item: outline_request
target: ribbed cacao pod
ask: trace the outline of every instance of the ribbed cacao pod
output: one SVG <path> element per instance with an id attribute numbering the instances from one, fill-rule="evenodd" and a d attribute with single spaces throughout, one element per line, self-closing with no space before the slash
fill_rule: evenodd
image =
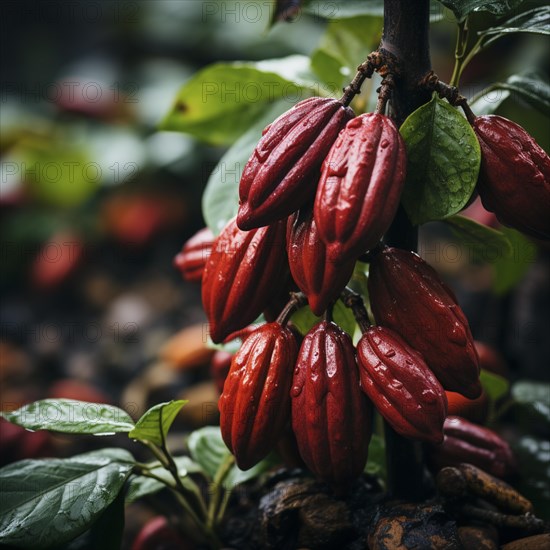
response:
<path id="1" fill-rule="evenodd" d="M 500 116 L 494 115 L 476 117 L 473 127 L 481 147 L 482 156 L 478 188 L 479 194 L 485 208 L 495 213 L 500 222 L 533 237 L 541 239 L 550 239 L 550 157 L 521 126 Z"/>
<path id="2" fill-rule="evenodd" d="M 206 227 L 199 231 L 184 244 L 181 252 L 176 255 L 174 259 L 174 266 L 179 269 L 184 279 L 190 282 L 201 282 L 204 268 L 210 255 L 214 239 L 214 236 L 209 228 Z"/>
<path id="3" fill-rule="evenodd" d="M 246 232 L 240 230 L 232 219 L 215 241 L 203 274 L 202 287 L 202 301 L 210 326 L 210 336 L 215 343 L 221 342 L 227 335 L 244 327 L 256 319 L 267 305 L 273 293 L 273 281 L 279 281 L 287 267 L 285 244 L 286 230 L 286 221 L 280 221 L 270 226 Z"/>
<path id="4" fill-rule="evenodd" d="M 328 260 L 326 247 L 319 236 L 311 209 L 303 209 L 288 218 L 287 233 L 287 251 L 291 274 L 294 280 L 302 292 L 307 296 L 310 308 L 318 316 L 322 315 L 329 305 L 337 299 L 351 277 L 354 269 L 355 261 L 351 260 L 342 265 L 337 265 Z"/>
<path id="5" fill-rule="evenodd" d="M 275 446 L 290 418 L 290 392 L 294 367 L 298 352 L 298 348 L 295 337 L 290 329 L 277 323 L 269 323 L 260 327 L 249 336 L 235 355 L 219 401 L 220 421 L 222 436 L 226 444 L 235 456 L 238 466 L 242 469 L 249 469 L 266 456 Z"/>
<path id="6" fill-rule="evenodd" d="M 319 173 L 322 162 L 339 132 L 354 115 L 353 111 L 334 99 L 314 97 L 304 100 L 282 115 L 265 129 L 262 137 L 245 167 L 239 185 L 240 206 L 237 218 L 237 224 L 241 229 L 246 230 L 266 225 L 287 216 L 298 209 L 310 198 L 314 196 Z"/>
<path id="7" fill-rule="evenodd" d="M 308 467 L 317 477 L 338 486 L 344 486 L 362 472 L 367 459 L 368 447 L 371 434 L 371 415 L 368 401 L 361 391 L 353 345 L 349 336 L 334 323 L 322 321 L 305 336 L 298 355 L 291 392 L 292 402 L 292 424 L 301 456 Z"/>
<path id="8" fill-rule="evenodd" d="M 501 478 L 509 476 L 517 471 L 517 462 L 507 442 L 492 430 L 478 425 L 458 416 L 448 416 L 444 424 L 444 440 L 442 444 L 431 446 L 429 456 L 430 462 L 436 470 L 447 466 L 455 466 L 464 462 L 475 465 L 493 475 Z"/>
<path id="9" fill-rule="evenodd" d="M 405 145 L 394 122 L 385 115 L 370 113 L 359 116 L 349 122 L 340 134 L 323 163 L 322 172 L 315 199 L 314 214 L 319 234 L 327 246 L 329 259 L 338 263 L 354 260 L 377 244 L 392 222 L 398 207 L 406 175 L 406 154 Z"/>
<path id="10" fill-rule="evenodd" d="M 395 248 L 386 248 L 374 255 L 370 265 L 368 287 L 372 310 L 378 324 L 390 328 L 399 334 L 407 343 L 421 354 L 442 385 L 446 390 L 458 392 L 472 400 L 480 396 L 482 389 L 479 380 L 478 359 L 468 322 L 453 293 L 441 280 L 435 270 L 415 253 Z"/>
<path id="11" fill-rule="evenodd" d="M 436 443 L 443 442 L 443 426 L 447 413 L 447 399 L 443 388 L 420 354 L 409 346 L 399 335 L 389 329 L 381 327 L 369 327 L 357 343 L 357 357 L 362 388 L 380 413 L 397 433 L 409 438 Z"/>

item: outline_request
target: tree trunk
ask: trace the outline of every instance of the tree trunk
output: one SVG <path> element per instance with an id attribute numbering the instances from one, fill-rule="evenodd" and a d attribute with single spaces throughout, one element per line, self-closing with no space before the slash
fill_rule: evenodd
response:
<path id="1" fill-rule="evenodd" d="M 397 124 L 401 125 L 408 115 L 430 99 L 430 93 L 418 88 L 418 82 L 431 68 L 429 49 L 429 0 L 384 0 L 384 29 L 381 47 L 396 57 L 399 73 L 395 80 L 395 86 L 391 101 L 391 114 Z M 410 441 L 396 434 L 386 422 L 385 430 L 388 483 L 388 492 L 392 497 L 410 500 L 423 500 L 431 489 L 425 469 L 421 443 Z M 388 245 L 416 251 L 418 244 L 418 231 L 410 223 L 401 206 L 385 240 Z"/>

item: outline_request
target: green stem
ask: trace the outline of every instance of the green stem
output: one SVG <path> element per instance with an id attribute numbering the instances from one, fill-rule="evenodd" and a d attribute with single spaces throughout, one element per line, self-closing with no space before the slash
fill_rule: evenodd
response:
<path id="1" fill-rule="evenodd" d="M 212 484 L 213 489 L 213 493 L 209 503 L 207 517 L 207 527 L 211 529 L 215 526 L 216 521 L 220 504 L 221 497 L 224 490 L 223 483 L 232 468 L 234 464 L 234 459 L 233 455 L 229 455 L 220 466 L 217 471 Z"/>
<path id="2" fill-rule="evenodd" d="M 458 23 L 457 39 L 455 49 L 455 63 L 452 76 L 449 84 L 452 86 L 458 87 L 463 67 L 464 58 L 466 53 L 466 48 L 468 40 L 468 30 L 467 19 L 462 22 Z"/>

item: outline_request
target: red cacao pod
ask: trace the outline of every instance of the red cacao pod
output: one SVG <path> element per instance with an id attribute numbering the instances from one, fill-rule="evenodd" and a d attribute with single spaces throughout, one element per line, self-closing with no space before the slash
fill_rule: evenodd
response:
<path id="1" fill-rule="evenodd" d="M 357 343 L 357 357 L 362 388 L 380 413 L 397 433 L 409 438 L 437 443 L 443 442 L 443 426 L 447 413 L 447 399 L 443 388 L 420 354 L 409 346 L 399 335 L 389 329 L 381 327 L 369 327 Z"/>
<path id="2" fill-rule="evenodd" d="M 174 257 L 174 266 L 181 272 L 182 276 L 186 281 L 193 282 L 200 282 L 202 279 L 203 272 L 212 248 L 214 236 L 209 228 L 205 227 L 199 231 L 184 244 L 181 251 Z"/>
<path id="3" fill-rule="evenodd" d="M 302 292 L 307 296 L 310 308 L 318 316 L 322 315 L 329 305 L 337 299 L 351 277 L 354 269 L 355 261 L 351 260 L 342 265 L 337 265 L 328 260 L 326 247 L 319 236 L 312 211 L 308 209 L 303 209 L 288 218 L 287 233 L 287 251 L 291 274 L 294 280 Z"/>
<path id="4" fill-rule="evenodd" d="M 541 239 L 550 239 L 550 157 L 521 126 L 499 115 L 476 116 L 473 127 L 481 147 L 482 156 L 478 188 L 484 207 L 495 213 L 500 222 L 533 237 Z"/>
<path id="5" fill-rule="evenodd" d="M 237 219 L 237 223 L 240 228 L 246 230 L 266 225 L 287 216 L 298 209 L 310 198 L 314 195 L 319 172 L 322 162 L 339 132 L 354 115 L 353 111 L 334 99 L 314 97 L 304 100 L 282 115 L 265 129 L 262 137 L 245 167 L 239 185 L 240 206 Z"/>
<path id="6" fill-rule="evenodd" d="M 488 416 L 489 410 L 489 398 L 483 390 L 479 398 L 473 399 L 469 399 L 456 392 L 446 392 L 448 405 L 448 415 L 453 416 L 460 416 L 477 423 L 484 423 Z"/>
<path id="7" fill-rule="evenodd" d="M 429 447 L 431 451 L 429 456 L 431 464 L 437 469 L 447 466 L 453 466 L 466 462 L 474 465 L 497 477 L 507 477 L 517 471 L 517 462 L 507 442 L 494 432 L 488 428 L 480 426 L 458 416 L 448 416 L 444 424 L 444 440 L 442 444 Z"/>
<path id="8" fill-rule="evenodd" d="M 341 263 L 355 259 L 378 243 L 391 224 L 398 207 L 406 175 L 406 155 L 405 144 L 392 120 L 385 115 L 370 113 L 359 116 L 349 122 L 332 147 L 324 162 L 315 200 L 314 214 L 319 234 L 327 246 L 329 258 L 334 262 Z"/>
<path id="9" fill-rule="evenodd" d="M 279 281 L 287 268 L 285 245 L 286 221 L 281 221 L 269 226 L 247 232 L 241 231 L 232 219 L 215 241 L 203 274 L 202 287 L 202 301 L 210 326 L 210 335 L 213 341 L 218 343 L 231 333 L 244 327 L 256 319 L 267 305 L 273 293 L 273 281 Z"/>
<path id="10" fill-rule="evenodd" d="M 226 444 L 235 456 L 237 463 L 241 469 L 249 469 L 267 455 L 274 447 L 282 434 L 290 416 L 290 391 L 294 366 L 298 352 L 298 346 L 291 330 L 277 323 L 269 323 L 260 327 L 249 336 L 235 355 L 219 401 L 220 421 L 222 436 Z"/>
<path id="11" fill-rule="evenodd" d="M 399 334 L 408 344 L 421 353 L 427 364 L 446 390 L 458 392 L 471 399 L 479 397 L 482 389 L 479 380 L 479 370 L 478 359 L 468 322 L 453 293 L 441 280 L 435 270 L 415 253 L 394 248 L 386 248 L 374 255 L 370 265 L 368 286 L 372 310 L 378 324 L 390 328 Z"/>
<path id="12" fill-rule="evenodd" d="M 292 424 L 301 456 L 308 467 L 317 477 L 339 486 L 345 485 L 362 473 L 366 462 L 371 431 L 371 416 L 368 401 L 361 392 L 353 345 L 349 336 L 333 323 L 322 321 L 305 336 L 300 349 L 291 390 L 292 404 Z"/>

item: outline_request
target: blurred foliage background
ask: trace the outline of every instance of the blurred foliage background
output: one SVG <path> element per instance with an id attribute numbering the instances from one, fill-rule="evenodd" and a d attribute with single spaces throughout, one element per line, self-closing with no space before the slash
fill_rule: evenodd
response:
<path id="1" fill-rule="evenodd" d="M 198 287 L 183 282 L 171 263 L 184 241 L 202 226 L 201 196 L 210 174 L 227 148 L 180 133 L 157 130 L 184 83 L 200 69 L 213 62 L 278 58 L 294 54 L 311 55 L 319 46 L 334 53 L 338 44 L 326 42 L 326 31 L 350 44 L 359 41 L 376 47 L 382 31 L 381 2 L 367 2 L 369 15 L 330 21 L 302 10 L 293 24 L 271 23 L 273 2 L 174 0 L 135 1 L 119 0 L 36 1 L 22 0 L 1 3 L 1 219 L 0 385 L 3 410 L 43 397 L 64 397 L 117 403 L 137 415 L 156 402 L 184 396 L 191 401 L 180 419 L 182 430 L 217 421 L 216 390 L 208 380 L 209 351 L 205 349 L 206 337 Z M 518 258 L 503 269 L 518 286 L 494 293 L 494 266 L 451 256 L 452 233 L 439 224 L 428 224 L 421 232 L 425 256 L 452 282 L 471 322 L 475 337 L 498 348 L 508 364 L 506 376 L 548 381 L 550 358 L 549 321 L 550 287 L 548 247 L 535 251 L 524 241 L 518 242 Z M 492 82 L 537 72 L 547 82 L 548 61 L 545 37 L 517 33 L 503 39 L 474 59 L 463 75 L 462 92 L 471 97 Z M 517 93 L 498 90 L 477 102 L 478 110 L 488 106 L 523 125 L 548 152 L 550 144 L 550 121 Z M 434 69 L 447 82 L 452 72 L 456 25 L 451 14 L 435 3 L 431 50 Z M 30 449 L 15 446 L 3 460 L 43 454 L 65 455 L 75 451 L 64 438 L 48 436 Z M 495 17 L 481 12 L 472 19 L 472 32 L 494 23 Z M 471 215 L 482 222 L 487 213 L 478 209 Z M 524 2 L 525 9 L 545 2 Z"/>

